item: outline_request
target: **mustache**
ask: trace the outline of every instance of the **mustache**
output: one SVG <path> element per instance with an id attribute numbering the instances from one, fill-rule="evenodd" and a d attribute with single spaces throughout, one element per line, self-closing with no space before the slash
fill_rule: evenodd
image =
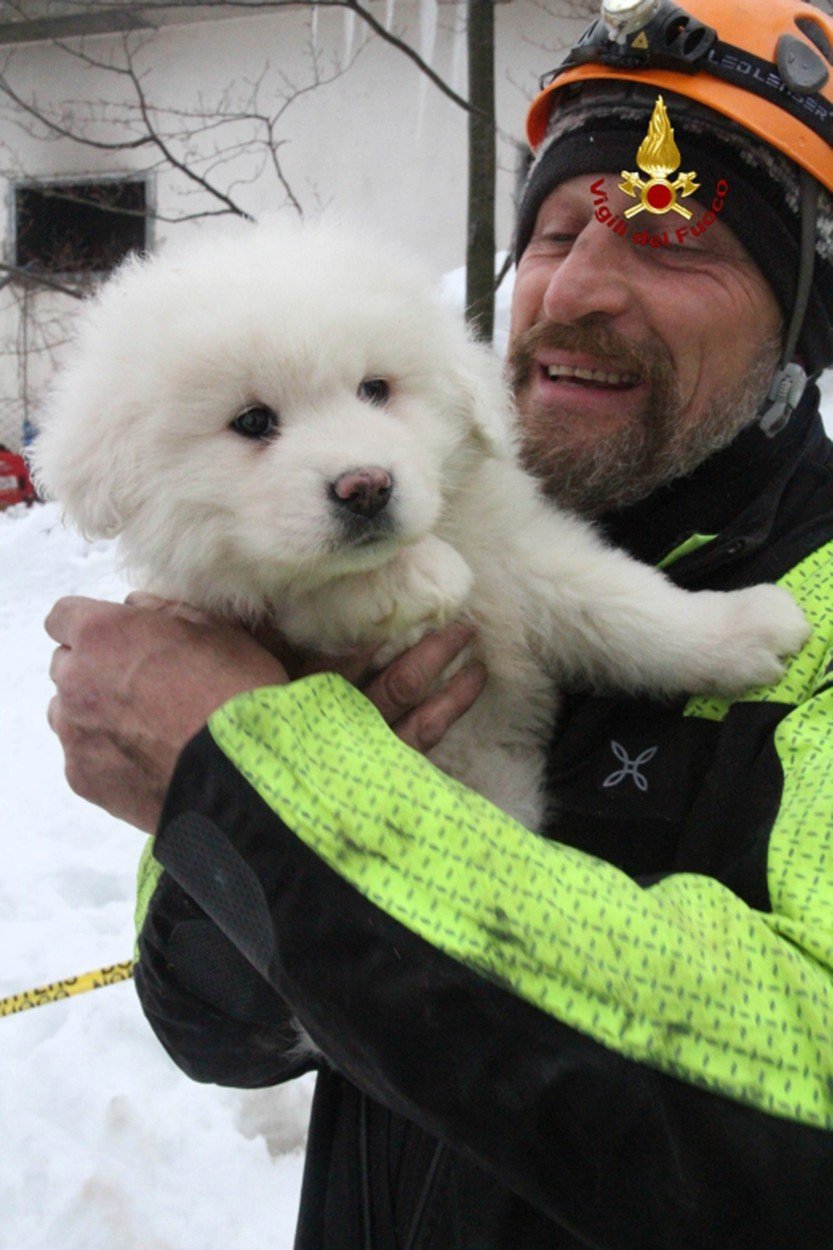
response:
<path id="1" fill-rule="evenodd" d="M 598 356 L 604 359 L 605 365 L 611 371 L 638 374 L 643 381 L 666 388 L 673 383 L 675 375 L 670 353 L 660 338 L 654 334 L 639 342 L 628 340 L 595 315 L 578 322 L 567 324 L 552 322 L 542 323 L 516 335 L 511 344 L 507 360 L 508 376 L 514 392 L 518 393 L 527 383 L 536 367 L 539 354 L 546 349 L 568 350 Z"/>

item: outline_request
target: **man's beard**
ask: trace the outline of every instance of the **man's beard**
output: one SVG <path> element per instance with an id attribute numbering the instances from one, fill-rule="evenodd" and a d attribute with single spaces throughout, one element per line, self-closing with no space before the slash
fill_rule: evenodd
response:
<path id="1" fill-rule="evenodd" d="M 699 464 L 734 440 L 738 433 L 755 420 L 774 376 L 780 347 L 776 337 L 762 344 L 752 365 L 738 382 L 715 396 L 694 424 L 681 420 L 682 402 L 670 353 L 657 335 L 635 345 L 613 331 L 594 315 L 572 325 L 548 324 L 533 328 L 512 340 L 507 363 L 510 380 L 521 409 L 521 457 L 526 468 L 542 482 L 544 491 L 562 505 L 591 516 L 633 504 L 674 480 L 689 475 Z M 522 394 L 534 377 L 537 354 L 546 349 L 564 349 L 600 357 L 608 371 L 639 374 L 647 388 L 647 397 L 641 412 L 623 427 L 593 440 L 576 438 L 576 416 L 564 419 L 530 399 L 524 404 Z"/>

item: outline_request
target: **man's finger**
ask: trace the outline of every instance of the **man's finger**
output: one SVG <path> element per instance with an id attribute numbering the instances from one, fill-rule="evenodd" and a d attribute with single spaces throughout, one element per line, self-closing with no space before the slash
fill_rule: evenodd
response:
<path id="1" fill-rule="evenodd" d="M 170 605 L 172 601 L 166 599 L 146 591 L 131 591 L 125 598 L 124 603 L 129 606 L 145 608 L 157 610 Z"/>
<path id="2" fill-rule="evenodd" d="M 426 700 L 433 685 L 447 667 L 473 639 L 475 630 L 469 624 L 457 622 L 434 633 L 428 634 L 417 644 L 395 660 L 370 681 L 363 691 L 389 723 L 394 723 Z"/>
<path id="3" fill-rule="evenodd" d="M 65 596 L 56 601 L 45 620 L 44 627 L 48 636 L 58 643 L 69 644 L 74 623 L 78 616 L 79 610 L 84 607 L 97 603 L 94 599 L 82 596 Z"/>
<path id="4" fill-rule="evenodd" d="M 479 662 L 473 662 L 456 673 L 447 684 L 433 694 L 420 706 L 392 726 L 400 739 L 420 752 L 427 752 L 439 743 L 454 723 L 469 710 L 483 690 L 487 675 L 485 667 Z"/>
<path id="5" fill-rule="evenodd" d="M 59 681 L 62 667 L 65 665 L 67 657 L 70 653 L 70 648 L 64 645 L 59 645 L 54 651 L 51 660 L 49 670 L 49 677 L 56 685 Z"/>

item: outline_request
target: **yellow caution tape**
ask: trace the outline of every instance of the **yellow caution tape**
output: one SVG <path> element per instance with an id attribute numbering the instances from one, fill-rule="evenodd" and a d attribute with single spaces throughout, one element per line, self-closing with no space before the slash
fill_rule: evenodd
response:
<path id="1" fill-rule="evenodd" d="M 133 973 L 133 961 L 129 960 L 22 992 L 0 999 L 0 1017 L 7 1016 L 106 986 L 130 979 Z"/>

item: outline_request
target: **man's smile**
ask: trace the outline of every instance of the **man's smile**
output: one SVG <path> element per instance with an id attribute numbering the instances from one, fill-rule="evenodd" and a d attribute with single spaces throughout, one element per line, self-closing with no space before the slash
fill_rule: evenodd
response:
<path id="1" fill-rule="evenodd" d="M 544 346 L 533 358 L 528 379 L 533 402 L 543 411 L 583 414 L 595 421 L 616 421 L 632 419 L 645 400 L 646 384 L 642 373 L 633 367 L 632 362 L 608 357 L 599 353 Z"/>
<path id="2" fill-rule="evenodd" d="M 542 365 L 545 376 L 552 382 L 568 382 L 589 386 L 620 390 L 634 388 L 641 380 L 641 376 L 637 373 L 586 367 L 564 364 Z"/>

